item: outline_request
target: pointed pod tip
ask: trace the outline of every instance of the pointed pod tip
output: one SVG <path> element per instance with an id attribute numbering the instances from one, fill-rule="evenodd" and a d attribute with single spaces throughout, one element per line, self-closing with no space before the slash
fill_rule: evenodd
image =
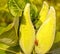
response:
<path id="1" fill-rule="evenodd" d="M 54 13 L 56 16 L 55 10 L 53 6 L 50 6 L 50 12 Z"/>
<path id="2" fill-rule="evenodd" d="M 52 6 L 51 5 L 48 13 L 48 17 L 52 17 L 56 19 L 56 12 L 54 7 Z"/>
<path id="3" fill-rule="evenodd" d="M 25 15 L 27 19 L 27 13 L 29 16 L 30 12 L 30 3 L 27 3 L 24 9 L 24 17 Z"/>
<path id="4" fill-rule="evenodd" d="M 53 6 L 50 6 L 50 8 L 54 13 L 55 11 L 55 10 Z"/>
<path id="5" fill-rule="evenodd" d="M 27 3 L 24 10 L 24 14 L 28 12 L 30 12 L 30 3 Z"/>
<path id="6" fill-rule="evenodd" d="M 43 5 L 46 5 L 48 7 L 49 6 L 47 2 L 45 1 L 44 0 Z"/>
<path id="7" fill-rule="evenodd" d="M 28 3 L 27 2 L 26 7 L 30 7 L 30 3 Z"/>

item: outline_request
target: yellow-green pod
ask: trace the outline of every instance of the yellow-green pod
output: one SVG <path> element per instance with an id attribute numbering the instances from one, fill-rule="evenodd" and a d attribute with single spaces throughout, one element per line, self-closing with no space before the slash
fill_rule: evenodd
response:
<path id="1" fill-rule="evenodd" d="M 43 4 L 42 8 L 39 14 L 38 19 L 39 19 L 35 25 L 37 29 L 39 28 L 42 23 L 46 20 L 46 17 L 48 13 L 49 9 L 49 5 L 47 4 L 48 3 L 44 1 Z"/>
<path id="2" fill-rule="evenodd" d="M 53 7 L 50 7 L 50 9 L 48 13 L 47 18 L 43 23 L 39 29 L 36 35 L 36 39 L 38 43 L 39 44 L 35 45 L 35 50 L 37 54 L 44 54 L 48 52 L 46 51 L 49 51 L 52 46 L 52 45 L 54 41 L 55 35 L 56 23 L 56 18 L 55 11 Z"/>
<path id="3" fill-rule="evenodd" d="M 39 15 L 40 15 L 40 18 L 38 18 L 42 21 L 40 22 L 44 22 L 46 19 L 46 17 L 48 13 L 49 9 L 49 5 L 44 1 L 42 8 Z"/>
<path id="4" fill-rule="evenodd" d="M 35 31 L 33 25 L 31 21 L 30 14 L 30 5 L 31 4 L 27 3 L 24 10 L 23 17 L 20 27 L 20 33 L 21 31 L 19 43 L 24 53 L 25 54 L 30 54 L 32 51 L 34 46 L 35 36 Z"/>

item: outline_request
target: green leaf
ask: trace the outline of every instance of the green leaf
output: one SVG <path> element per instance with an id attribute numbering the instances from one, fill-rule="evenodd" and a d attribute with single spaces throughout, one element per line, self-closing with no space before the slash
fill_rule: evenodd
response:
<path id="1" fill-rule="evenodd" d="M 60 54 L 60 42 L 56 43 L 55 42 L 49 52 L 46 53 L 56 54 Z"/>
<path id="2" fill-rule="evenodd" d="M 9 1 L 7 0 L 0 0 L 0 11 L 5 11 L 9 12 L 7 2 Z"/>
<path id="3" fill-rule="evenodd" d="M 22 11 L 23 11 L 25 6 L 28 1 L 29 3 L 29 0 L 9 0 L 8 5 L 10 11 L 12 15 L 16 17 L 16 16 L 20 17 L 18 16 L 22 16 Z"/>
<path id="4" fill-rule="evenodd" d="M 41 6 L 43 2 L 43 0 L 29 0 L 30 2 L 31 3 L 37 6 L 39 12 L 41 10 Z"/>
<path id="5" fill-rule="evenodd" d="M 19 51 L 20 53 L 20 49 L 19 45 L 18 45 L 11 47 L 7 45 L 0 43 L 0 53 L 5 54 L 18 54 Z M 16 49 L 17 49 L 17 50 L 16 51 Z"/>
<path id="6" fill-rule="evenodd" d="M 8 53 L 5 53 L 10 51 L 6 49 L 10 47 L 10 46 L 0 43 L 0 53 L 2 54 L 6 54 Z"/>
<path id="7" fill-rule="evenodd" d="M 0 43 L 3 43 L 10 46 L 13 46 L 17 44 L 18 36 L 18 32 L 17 34 L 19 24 L 18 21 L 19 23 L 19 18 L 14 18 L 10 13 L 3 11 L 4 12 L 0 12 Z M 4 23 L 4 24 L 3 25 L 3 23 Z M 18 23 L 18 24 L 17 25 L 17 23 Z M 5 26 L 5 24 L 6 24 L 6 25 Z"/>
<path id="8" fill-rule="evenodd" d="M 4 32 L 9 30 L 10 29 L 15 25 L 12 23 L 14 18 L 13 17 L 9 12 L 4 11 L 0 11 L 0 35 Z M 8 25 L 9 25 L 9 26 L 8 27 Z"/>
<path id="9" fill-rule="evenodd" d="M 2 43 L 0 43 L 0 50 L 7 50 L 5 49 L 9 48 L 9 46 Z"/>
<path id="10" fill-rule="evenodd" d="M 43 0 L 30 0 L 30 2 L 36 5 L 41 5 L 41 4 Z"/>
<path id="11" fill-rule="evenodd" d="M 60 32 L 58 31 L 57 30 L 55 39 L 54 43 L 56 43 L 60 42 Z"/>
<path id="12" fill-rule="evenodd" d="M 28 0 L 15 0 L 17 5 L 23 10 L 24 10 L 26 3 L 30 1 Z"/>
<path id="13" fill-rule="evenodd" d="M 31 4 L 30 9 L 30 13 L 31 19 L 34 25 L 36 22 L 35 23 L 36 19 L 37 21 L 38 11 L 37 7 L 33 4 Z"/>
<path id="14" fill-rule="evenodd" d="M 14 28 L 10 29 L 9 31 L 5 32 L 4 33 L 0 35 L 0 42 L 1 42 L 10 46 L 16 45 L 17 39 L 18 36 L 17 36 Z"/>
<path id="15" fill-rule="evenodd" d="M 8 0 L 0 0 L 0 8 L 2 8 L 7 4 Z"/>
<path id="16" fill-rule="evenodd" d="M 60 32 L 58 31 L 57 30 L 55 40 L 53 45 L 51 49 L 48 53 L 54 54 L 52 53 L 59 54 L 60 54 Z"/>
<path id="17" fill-rule="evenodd" d="M 8 4 L 9 8 L 10 11 L 13 16 L 18 17 L 22 15 L 22 10 L 17 3 L 16 0 L 9 0 Z"/>
<path id="18" fill-rule="evenodd" d="M 6 54 L 5 51 L 1 50 L 0 49 L 0 54 Z"/>

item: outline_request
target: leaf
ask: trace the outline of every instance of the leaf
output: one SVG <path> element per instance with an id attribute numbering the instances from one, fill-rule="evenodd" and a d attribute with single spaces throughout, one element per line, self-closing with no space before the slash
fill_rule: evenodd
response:
<path id="1" fill-rule="evenodd" d="M 37 7 L 38 11 L 38 13 L 41 9 L 41 6 L 44 0 L 29 0 L 30 2 L 31 3 L 35 5 Z"/>
<path id="2" fill-rule="evenodd" d="M 9 9 L 13 16 L 19 16 L 20 13 L 20 17 L 22 15 L 22 11 L 24 11 L 24 8 L 27 2 L 28 3 L 29 2 L 30 4 L 29 0 L 10 0 L 9 3 Z M 35 5 L 31 4 L 31 15 L 33 18 L 33 14 L 35 18 L 37 14 L 37 9 Z M 34 14 L 35 12 L 35 16 Z"/>
<path id="3" fill-rule="evenodd" d="M 10 47 L 10 46 L 0 43 L 0 53 L 3 54 L 7 54 L 8 53 L 13 54 L 10 52 L 8 52 L 12 50 L 8 50 L 6 49 Z"/>
<path id="4" fill-rule="evenodd" d="M 50 52 L 52 54 L 60 54 L 60 48 L 58 48 Z"/>
<path id="5" fill-rule="evenodd" d="M 60 54 L 60 42 L 56 42 L 58 43 L 54 43 L 52 47 L 49 52 L 46 53 L 56 54 Z"/>
<path id="6" fill-rule="evenodd" d="M 6 54 L 5 51 L 1 50 L 0 49 L 0 54 Z"/>
<path id="7" fill-rule="evenodd" d="M 1 13 L 0 18 L 1 22 L 0 20 L 0 43 L 3 43 L 10 46 L 15 46 L 17 44 L 18 36 L 17 32 L 19 24 L 15 23 L 18 21 L 19 23 L 19 19 L 18 18 L 14 18 L 11 16 L 12 15 L 6 12 L 4 10 L 3 13 L 0 12 Z M 7 25 L 3 26 L 5 25 L 1 23 L 5 23 Z M 18 20 L 17 21 L 17 19 L 18 19 Z M 2 24 L 2 25 L 1 26 L 1 24 Z M 15 28 L 15 26 L 16 26 L 16 27 Z"/>
<path id="8" fill-rule="evenodd" d="M 20 46 L 18 44 L 15 46 L 9 46 L 5 44 L 1 43 L 0 44 L 0 50 L 2 54 L 18 54 L 19 51 L 20 53 Z M 17 49 L 17 50 L 16 51 L 16 49 Z"/>
<path id="9" fill-rule="evenodd" d="M 0 8 L 2 8 L 6 5 L 8 0 L 0 0 Z"/>
<path id="10" fill-rule="evenodd" d="M 5 50 L 10 47 L 10 46 L 0 43 L 0 50 Z"/>
<path id="11" fill-rule="evenodd" d="M 0 35 L 0 42 L 1 42 L 10 46 L 12 46 L 16 45 L 17 39 L 18 36 L 16 34 L 14 28 L 8 31 L 9 32 L 4 32 L 4 33 Z"/>
<path id="12" fill-rule="evenodd" d="M 25 54 L 30 54 L 32 51 L 34 46 L 35 36 L 35 31 L 33 25 L 31 21 L 30 14 L 30 5 L 31 4 L 27 3 L 24 10 L 23 17 L 22 22 L 21 20 L 20 31 L 18 32 L 21 32 L 19 36 L 20 36 L 20 38 L 19 43 L 22 49 Z M 28 45 L 29 42 L 29 47 Z"/>
<path id="13" fill-rule="evenodd" d="M 57 30 L 55 39 L 54 43 L 60 42 L 60 32 L 58 31 Z"/>
<path id="14" fill-rule="evenodd" d="M 52 53 L 53 54 L 53 53 L 58 54 L 60 53 L 60 32 L 58 31 L 57 30 L 56 35 L 53 46 L 52 47 L 48 53 Z"/>
<path id="15" fill-rule="evenodd" d="M 28 1 L 29 3 L 29 0 L 9 0 L 8 4 L 9 8 L 10 11 L 13 16 L 17 17 L 22 16 L 22 11 L 23 11 L 25 6 Z"/>
<path id="16" fill-rule="evenodd" d="M 40 6 L 43 0 L 30 0 L 30 2 L 38 6 L 39 4 Z"/>
<path id="17" fill-rule="evenodd" d="M 49 13 L 48 13 L 46 21 L 45 20 L 39 29 L 36 35 L 37 43 L 39 43 L 35 45 L 35 49 L 36 53 L 41 54 L 39 53 L 44 54 L 48 51 L 49 51 L 53 44 L 53 43 L 55 36 L 56 23 L 56 18 L 55 11 L 53 7 L 50 7 Z"/>
<path id="18" fill-rule="evenodd" d="M 13 23 L 11 23 L 13 21 L 13 18 L 10 13 L 7 12 L 6 11 L 0 11 L 0 36 L 3 32 L 7 31 L 12 28 L 11 27 L 13 27 L 14 25 Z M 10 27 L 8 28 L 8 27 Z M 7 19 L 7 20 L 6 19 Z M 11 23 L 11 24 L 10 24 Z M 9 25 L 9 26 L 8 25 Z"/>
<path id="19" fill-rule="evenodd" d="M 33 24 L 36 19 L 37 21 L 38 11 L 37 7 L 33 4 L 31 4 L 30 9 L 30 14 L 32 22 L 33 22 Z"/>
<path id="20" fill-rule="evenodd" d="M 8 7 L 9 5 L 9 9 L 12 15 L 16 17 L 18 17 L 22 15 L 22 10 L 19 6 L 15 0 L 9 0 Z"/>
<path id="21" fill-rule="evenodd" d="M 26 3 L 30 1 L 28 0 L 15 0 L 19 7 L 23 10 L 24 10 Z"/>

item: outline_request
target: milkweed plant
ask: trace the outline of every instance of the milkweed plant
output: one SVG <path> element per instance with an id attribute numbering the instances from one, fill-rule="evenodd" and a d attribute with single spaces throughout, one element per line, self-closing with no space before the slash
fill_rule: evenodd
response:
<path id="1" fill-rule="evenodd" d="M 0 50 L 3 50 L 2 53 L 0 53 L 1 54 L 3 53 L 7 54 L 11 53 L 10 54 L 14 53 L 15 54 L 45 54 L 49 52 L 49 50 L 51 50 L 53 44 L 55 39 L 56 29 L 56 13 L 55 8 L 51 5 L 50 5 L 45 1 L 44 0 L 42 5 L 41 6 L 39 0 L 37 3 L 37 1 L 29 0 L 8 0 L 6 4 L 0 8 Z M 40 6 L 36 5 L 39 4 Z"/>

